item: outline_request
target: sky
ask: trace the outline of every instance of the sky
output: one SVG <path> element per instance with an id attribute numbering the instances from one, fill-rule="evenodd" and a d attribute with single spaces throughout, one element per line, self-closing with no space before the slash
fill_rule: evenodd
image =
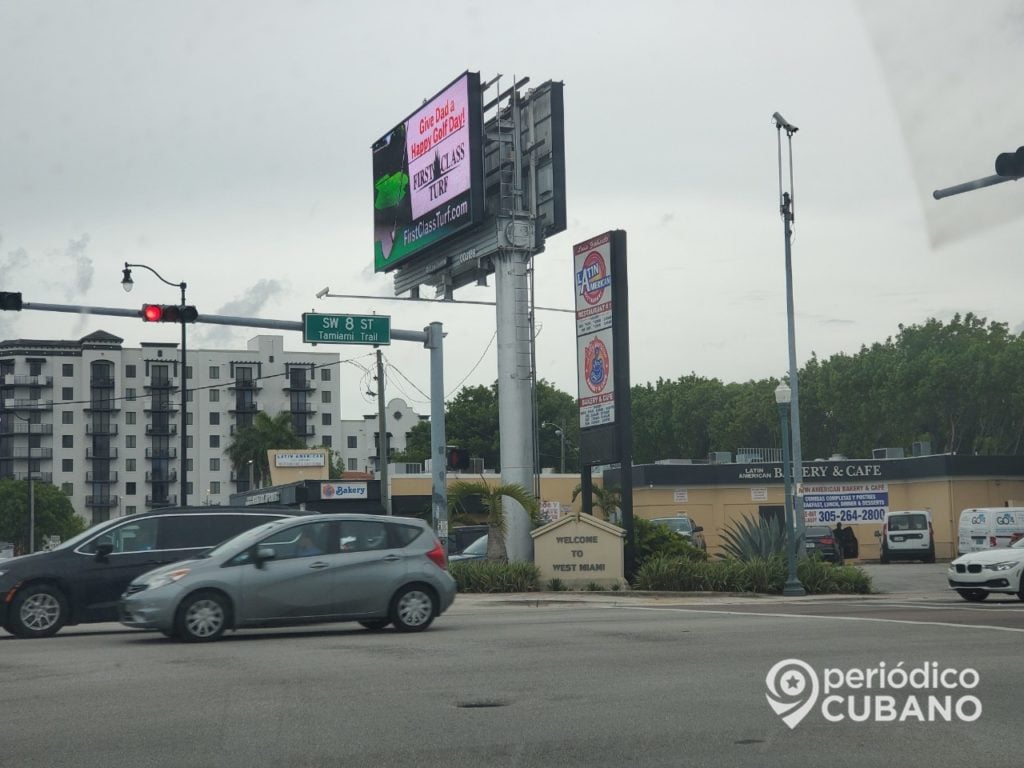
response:
<path id="1" fill-rule="evenodd" d="M 34 3 L 6 1 L 0 10 L 0 291 L 21 291 L 26 302 L 136 308 L 144 302 L 177 303 L 180 292 L 138 269 L 130 296 L 119 286 L 124 262 L 147 264 L 172 283 L 188 283 L 187 301 L 203 313 L 299 321 L 303 312 L 389 314 L 393 328 L 418 331 L 434 320 L 445 324 L 445 395 L 497 379 L 493 306 L 395 301 L 392 277 L 373 272 L 371 144 L 462 72 L 565 83 L 568 226 L 535 257 L 536 303 L 542 307 L 573 307 L 572 245 L 613 228 L 627 231 L 632 378 L 635 385 L 694 374 L 729 382 L 782 376 L 788 368 L 783 226 L 779 214 L 779 161 L 774 111 L 799 128 L 792 141 L 796 217 L 792 249 L 797 359 L 854 353 L 908 325 L 970 312 L 1024 331 L 1023 184 L 1007 183 L 936 202 L 931 191 L 992 174 L 995 155 L 1024 144 L 1024 111 L 1014 104 L 1024 66 L 1024 8 L 1010 0 L 828 0 L 523 1 L 509 4 L 294 0 L 290 2 L 93 0 Z M 25 311 L 0 315 L 0 338 L 75 339 L 101 329 L 123 337 L 126 346 L 179 340 L 177 328 L 121 318 Z M 576 395 L 575 331 L 572 314 L 539 311 L 536 347 L 538 377 Z M 397 341 L 385 348 L 387 398 L 401 397 L 420 413 L 429 413 L 429 354 L 417 343 Z M 336 346 L 342 365 L 342 418 L 375 412 L 363 371 L 373 363 L 371 347 Z M 196 324 L 189 329 L 189 349 L 244 348 L 257 329 Z M 494 282 L 456 291 L 456 300 L 493 301 Z M 369 299 L 315 298 L 323 287 Z M 286 332 L 285 349 L 305 349 L 300 333 Z"/>

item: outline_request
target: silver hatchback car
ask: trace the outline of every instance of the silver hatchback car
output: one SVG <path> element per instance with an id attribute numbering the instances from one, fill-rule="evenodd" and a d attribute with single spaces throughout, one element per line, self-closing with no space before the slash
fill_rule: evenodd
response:
<path id="1" fill-rule="evenodd" d="M 410 518 L 347 514 L 323 514 L 288 518 L 263 525 L 228 540 L 197 559 L 183 561 L 153 570 L 133 580 L 120 600 L 120 621 L 128 627 L 159 630 L 167 636 L 190 642 L 218 640 L 227 629 L 348 621 L 356 621 L 374 631 L 393 624 L 396 630 L 410 632 L 424 630 L 455 601 L 456 583 L 448 572 L 445 549 L 426 522 Z"/>

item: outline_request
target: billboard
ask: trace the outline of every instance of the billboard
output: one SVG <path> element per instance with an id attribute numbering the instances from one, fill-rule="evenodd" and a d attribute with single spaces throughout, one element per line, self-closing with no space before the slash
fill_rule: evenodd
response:
<path id="1" fill-rule="evenodd" d="M 482 116 L 479 73 L 466 72 L 373 144 L 374 256 L 375 272 L 387 272 L 403 264 L 454 234 L 481 221 L 483 214 Z"/>
<path id="2" fill-rule="evenodd" d="M 580 427 L 584 429 L 604 424 L 615 422 L 615 383 L 613 375 L 613 344 L 612 333 L 613 315 L 611 257 L 612 242 L 610 232 L 574 246 L 574 271 L 577 337 L 578 382 Z"/>

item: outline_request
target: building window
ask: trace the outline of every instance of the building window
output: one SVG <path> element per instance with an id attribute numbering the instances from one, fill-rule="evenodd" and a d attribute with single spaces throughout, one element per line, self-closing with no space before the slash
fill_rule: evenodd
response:
<path id="1" fill-rule="evenodd" d="M 133 496 L 137 494 L 136 487 L 136 482 L 126 482 L 125 487 L 125 491 L 126 495 L 129 495 Z"/>
<path id="2" fill-rule="evenodd" d="M 193 446 L 193 435 L 187 435 L 186 438 L 186 448 L 190 450 Z"/>
<path id="3" fill-rule="evenodd" d="M 192 390 L 187 390 L 186 393 L 186 402 L 193 402 L 193 396 L 194 394 Z"/>
<path id="4" fill-rule="evenodd" d="M 186 412 L 186 425 L 188 426 L 192 426 L 193 424 L 193 413 L 191 412 Z"/>
<path id="5" fill-rule="evenodd" d="M 67 425 L 73 424 L 74 422 L 73 416 L 74 412 L 72 411 L 63 411 L 61 415 L 62 424 Z"/>
<path id="6" fill-rule="evenodd" d="M 209 447 L 214 448 L 220 448 L 220 435 L 209 435 Z"/>
<path id="7" fill-rule="evenodd" d="M 127 411 L 125 413 L 125 421 L 126 425 L 135 425 L 137 422 L 137 412 Z"/>
<path id="8" fill-rule="evenodd" d="M 210 403 L 220 403 L 220 389 L 210 389 Z"/>
<path id="9" fill-rule="evenodd" d="M 125 366 L 125 378 L 136 378 L 137 374 L 136 367 L 133 363 Z"/>
<path id="10" fill-rule="evenodd" d="M 74 460 L 67 458 L 62 460 L 62 471 L 70 473 L 74 471 Z"/>
<path id="11" fill-rule="evenodd" d="M 132 505 L 129 505 L 125 507 L 125 514 L 127 515 L 131 515 L 136 513 L 136 506 Z"/>
<path id="12" fill-rule="evenodd" d="M 125 471 L 136 471 L 136 458 L 126 458 L 125 461 Z"/>
<path id="13" fill-rule="evenodd" d="M 321 438 L 323 447 L 332 447 L 332 437 L 329 435 L 323 435 Z"/>
<path id="14" fill-rule="evenodd" d="M 29 363 L 29 376 L 40 376 L 42 373 L 42 363 L 38 361 L 33 361 Z"/>
<path id="15" fill-rule="evenodd" d="M 73 364 L 66 363 L 62 365 L 62 373 L 64 377 L 69 377 L 74 375 L 74 368 Z"/>
<path id="16" fill-rule="evenodd" d="M 136 435 L 126 435 L 126 448 L 132 449 L 136 448 Z"/>
<path id="17" fill-rule="evenodd" d="M 209 371 L 209 379 L 219 379 L 220 374 L 220 370 L 219 366 L 210 366 Z"/>
<path id="18" fill-rule="evenodd" d="M 191 473 L 193 470 L 193 459 L 189 457 L 186 461 L 186 465 L 187 471 Z"/>
<path id="19" fill-rule="evenodd" d="M 331 403 L 331 390 L 321 390 L 321 403 Z"/>
<path id="20" fill-rule="evenodd" d="M 192 495 L 193 491 L 193 483 L 191 482 L 187 482 L 186 485 L 186 492 L 188 495 Z"/>
<path id="21" fill-rule="evenodd" d="M 357 449 L 357 436 L 347 436 L 347 447 L 350 449 Z"/>
<path id="22" fill-rule="evenodd" d="M 220 471 L 220 458 L 215 457 L 211 457 L 209 461 L 209 467 L 211 471 Z"/>
<path id="23" fill-rule="evenodd" d="M 74 400 L 74 391 L 73 387 L 62 387 L 62 399 L 65 401 L 70 401 Z"/>
<path id="24" fill-rule="evenodd" d="M 62 435 L 62 448 L 74 448 L 74 439 L 73 435 Z"/>
<path id="25" fill-rule="evenodd" d="M 125 388 L 125 397 L 127 401 L 135 401 L 137 396 L 135 388 Z"/>
<path id="26" fill-rule="evenodd" d="M 320 369 L 320 375 L 321 381 L 331 381 L 331 372 L 330 368 L 324 367 Z"/>
<path id="27" fill-rule="evenodd" d="M 332 413 L 321 413 L 322 426 L 327 426 L 331 425 L 332 421 Z"/>
<path id="28" fill-rule="evenodd" d="M 354 458 L 349 458 L 347 461 L 347 467 L 349 471 L 358 471 L 358 459 Z"/>
<path id="29" fill-rule="evenodd" d="M 221 490 L 221 483 L 218 481 L 211 481 L 209 490 L 210 494 L 220 494 Z"/>
<path id="30" fill-rule="evenodd" d="M 73 483 L 67 482 L 61 484 L 61 489 L 63 493 L 67 496 L 73 496 Z"/>
<path id="31" fill-rule="evenodd" d="M 186 366 L 185 370 L 185 374 L 187 380 L 193 378 L 193 367 L 191 366 Z"/>
<path id="32" fill-rule="evenodd" d="M 220 413 L 217 411 L 210 411 L 210 425 L 216 427 L 220 422 Z"/>

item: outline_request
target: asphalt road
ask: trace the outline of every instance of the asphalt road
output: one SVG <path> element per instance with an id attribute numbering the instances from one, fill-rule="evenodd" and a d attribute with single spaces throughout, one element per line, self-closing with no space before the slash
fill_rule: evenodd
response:
<path id="1" fill-rule="evenodd" d="M 783 598 L 641 597 L 620 595 L 460 596 L 454 608 L 424 634 L 371 633 L 352 625 L 237 633 L 216 644 L 189 646 L 110 625 L 69 628 L 49 641 L 20 641 L 0 634 L 0 704 L 4 707 L 0 765 L 21 768 L 180 766 L 703 766 L 927 766 L 983 763 L 989 768 L 1019 764 L 1015 733 L 1024 674 L 1020 662 L 1024 607 L 1018 600 L 973 606 L 948 595 L 917 597 L 910 592 L 861 598 L 788 600 Z M 976 668 L 980 680 L 975 688 L 954 690 L 955 696 L 975 695 L 983 707 L 978 720 L 946 722 L 831 722 L 815 707 L 791 731 L 766 702 L 766 675 L 775 664 L 789 657 L 805 661 L 823 685 L 827 669 L 915 667 L 934 661 L 942 668 Z M 865 691 L 839 687 L 842 703 L 828 713 L 843 713 L 852 696 L 855 716 Z"/>

